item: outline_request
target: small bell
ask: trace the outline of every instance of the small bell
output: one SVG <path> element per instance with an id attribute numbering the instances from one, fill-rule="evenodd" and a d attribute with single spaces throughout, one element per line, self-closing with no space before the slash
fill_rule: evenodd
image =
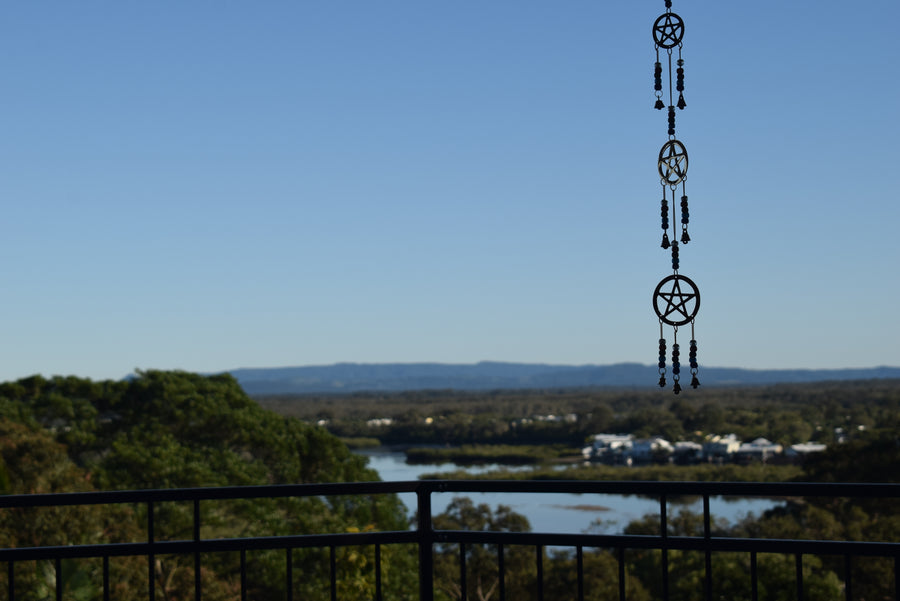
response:
<path id="1" fill-rule="evenodd" d="M 678 109 L 683 110 L 686 106 L 686 104 L 682 93 L 679 93 L 679 98 L 677 104 Z"/>
<path id="2" fill-rule="evenodd" d="M 675 381 L 673 388 L 673 391 L 676 395 L 680 393 L 682 389 L 678 381 Z"/>
<path id="3" fill-rule="evenodd" d="M 663 234 L 663 240 L 662 238 L 661 248 L 666 249 L 670 248 L 670 241 L 667 232 Z"/>
<path id="4" fill-rule="evenodd" d="M 692 388 L 696 389 L 700 384 L 696 375 L 695 373 L 692 377 L 691 384 Z"/>
<path id="5" fill-rule="evenodd" d="M 661 98 L 658 97 L 654 106 L 654 108 L 658 110 L 662 110 L 665 106 Z"/>
<path id="6" fill-rule="evenodd" d="M 682 230 L 681 241 L 683 244 L 687 244 L 690 240 L 687 229 L 686 228 Z"/>
<path id="7" fill-rule="evenodd" d="M 659 387 L 664 388 L 666 385 L 666 381 L 665 376 L 661 376 L 658 385 L 659 383 Z"/>

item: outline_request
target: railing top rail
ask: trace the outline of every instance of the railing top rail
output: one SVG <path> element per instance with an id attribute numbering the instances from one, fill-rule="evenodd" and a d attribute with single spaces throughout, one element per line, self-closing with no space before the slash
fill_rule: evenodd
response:
<path id="1" fill-rule="evenodd" d="M 83 492 L 0 495 L 0 508 L 75 505 L 188 501 L 300 497 L 317 496 L 400 493 L 405 492 L 414 492 L 421 486 L 418 481 L 402 482 L 359 482 L 213 487 Z"/>
<path id="2" fill-rule="evenodd" d="M 427 481 L 434 492 L 501 492 L 508 493 L 541 492 L 615 494 L 630 494 L 656 496 L 665 495 L 753 496 L 772 497 L 792 496 L 803 497 L 825 496 L 862 498 L 866 497 L 887 498 L 900 497 L 900 483 L 823 483 L 801 482 L 696 482 L 674 481 L 575 481 L 569 480 L 545 481 L 450 480 Z"/>
<path id="3" fill-rule="evenodd" d="M 268 498 L 422 492 L 427 493 L 468 493 L 491 492 L 514 493 L 560 493 L 646 495 L 651 496 L 672 495 L 767 497 L 795 496 L 800 497 L 900 498 L 900 483 L 802 483 L 697 482 L 581 481 L 565 480 L 553 481 L 485 480 L 422 480 L 395 482 L 362 482 L 196 488 L 6 495 L 0 497 L 0 508 L 131 503 Z"/>

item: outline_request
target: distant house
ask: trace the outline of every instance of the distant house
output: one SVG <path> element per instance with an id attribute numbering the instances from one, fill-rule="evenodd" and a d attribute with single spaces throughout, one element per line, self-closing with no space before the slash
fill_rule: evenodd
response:
<path id="1" fill-rule="evenodd" d="M 736 461 L 743 463 L 748 463 L 754 461 L 760 461 L 764 463 L 776 456 L 782 453 L 783 449 L 782 445 L 772 442 L 767 439 L 760 437 L 748 443 L 741 444 L 735 456 Z"/>
<path id="2" fill-rule="evenodd" d="M 634 440 L 628 455 L 633 463 L 644 464 L 654 462 L 666 462 L 674 451 L 673 445 L 668 441 L 660 437 Z"/>
<path id="3" fill-rule="evenodd" d="M 802 463 L 809 455 L 825 451 L 827 449 L 827 445 L 820 443 L 808 442 L 806 443 L 800 443 L 792 445 L 787 449 L 785 451 L 785 456 L 794 463 Z"/>
<path id="4" fill-rule="evenodd" d="M 699 463 L 703 458 L 703 445 L 690 441 L 676 441 L 674 444 L 674 450 L 672 456 L 674 463 L 681 465 L 687 465 Z"/>
<path id="5" fill-rule="evenodd" d="M 729 434 L 725 436 L 713 435 L 709 436 L 703 446 L 703 456 L 706 461 L 712 463 L 723 463 L 732 461 L 735 454 L 741 446 L 741 441 L 737 438 L 735 434 Z"/>
<path id="6" fill-rule="evenodd" d="M 610 463 L 622 463 L 627 452 L 631 449 L 634 438 L 632 434 L 595 434 L 590 441 L 590 445 L 583 448 L 582 453 L 586 460 L 597 461 L 602 461 Z M 618 460 L 620 457 L 622 461 Z"/>

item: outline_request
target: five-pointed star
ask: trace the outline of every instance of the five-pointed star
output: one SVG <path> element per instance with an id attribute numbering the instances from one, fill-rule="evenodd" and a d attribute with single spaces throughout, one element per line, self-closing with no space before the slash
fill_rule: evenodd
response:
<path id="1" fill-rule="evenodd" d="M 656 22 L 663 21 L 654 28 L 658 36 L 658 42 L 662 47 L 667 48 L 677 45 L 681 37 L 681 31 L 683 27 L 683 22 L 676 16 L 668 13 Z"/>
<path id="2" fill-rule="evenodd" d="M 663 158 L 663 160 L 670 171 L 675 173 L 678 177 L 683 177 L 684 173 L 687 170 L 682 168 L 682 163 L 686 162 L 686 154 L 674 144 L 668 144 L 667 153 Z"/>
<path id="3" fill-rule="evenodd" d="M 671 292 L 660 292 L 659 296 L 666 301 L 667 304 L 663 312 L 663 317 L 667 318 L 674 313 L 679 313 L 684 319 L 688 320 L 691 318 L 690 311 L 687 306 L 687 302 L 692 302 L 697 295 L 696 293 L 681 291 L 680 279 L 676 278 L 673 282 Z"/>

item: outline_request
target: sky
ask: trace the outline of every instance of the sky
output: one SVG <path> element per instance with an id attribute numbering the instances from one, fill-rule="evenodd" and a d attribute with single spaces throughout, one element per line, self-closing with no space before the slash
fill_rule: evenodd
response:
<path id="1" fill-rule="evenodd" d="M 657 283 L 672 271 L 668 253 L 660 248 L 658 152 L 667 137 L 665 112 L 654 111 L 652 23 L 665 11 L 664 1 L 625 2 L 508 0 L 444 3 L 405 0 L 325 2 L 7 2 L 0 15 L 0 381 L 40 374 L 119 379 L 139 368 L 213 372 L 237 368 L 387 362 L 471 363 L 483 360 L 560 364 L 655 363 L 660 326 L 650 300 Z M 694 324 L 702 367 L 825 368 L 900 366 L 900 234 L 900 92 L 897 0 L 719 2 L 674 0 L 673 10 L 684 19 L 685 109 L 677 114 L 677 135 L 689 152 L 690 244 L 682 248 L 680 272 L 697 283 L 703 300 Z"/>

